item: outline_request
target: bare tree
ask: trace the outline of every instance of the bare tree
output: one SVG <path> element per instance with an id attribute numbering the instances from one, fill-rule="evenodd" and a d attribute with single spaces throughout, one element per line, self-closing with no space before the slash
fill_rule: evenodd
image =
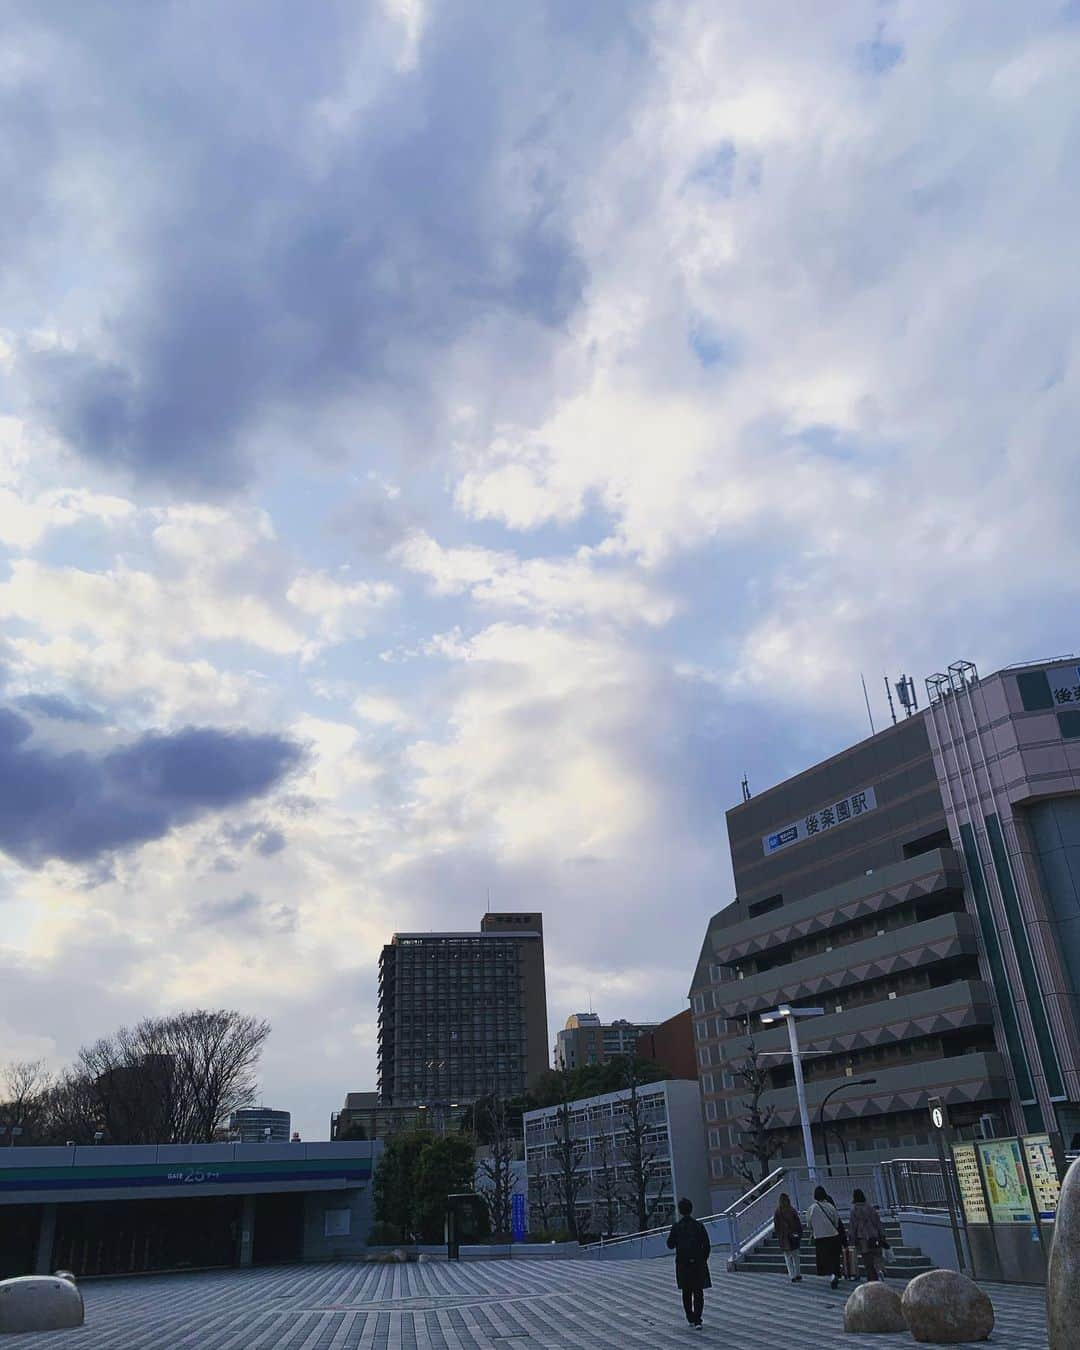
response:
<path id="1" fill-rule="evenodd" d="M 782 1145 L 777 1129 L 771 1128 L 776 1109 L 771 1106 L 762 1107 L 761 1098 L 771 1087 L 767 1069 L 761 1063 L 752 1037 L 748 1040 L 746 1057 L 734 1070 L 735 1077 L 740 1080 L 748 1095 L 742 1102 L 743 1113 L 738 1119 L 739 1143 L 743 1156 L 734 1160 L 734 1169 L 744 1180 L 755 1184 L 769 1175 L 773 1158 L 781 1151 Z M 760 1171 L 760 1176 L 755 1175 L 755 1170 Z"/>
<path id="2" fill-rule="evenodd" d="M 551 1191 L 552 1183 L 551 1174 L 543 1169 L 543 1160 L 538 1158 L 529 1173 L 529 1191 L 530 1211 L 534 1207 L 542 1230 L 548 1230 L 550 1225 L 552 1195 Z M 530 1228 L 532 1216 L 530 1212 Z"/>
<path id="3" fill-rule="evenodd" d="M 557 1164 L 555 1183 L 567 1230 L 572 1240 L 578 1239 L 577 1202 L 583 1179 L 581 1172 L 586 1148 L 581 1140 L 574 1137 L 571 1121 L 571 1109 L 568 1097 L 569 1076 L 565 1070 L 561 1072 L 564 1099 L 556 1110 L 554 1147 Z"/>
<path id="4" fill-rule="evenodd" d="M 84 1073 L 74 1069 L 68 1069 L 54 1081 L 45 1099 L 40 1142 L 60 1145 L 69 1142 L 84 1144 L 93 1142 L 94 1134 L 102 1125 L 97 1098 L 92 1081 Z"/>
<path id="5" fill-rule="evenodd" d="M 168 1019 L 168 1042 L 183 1090 L 184 1126 L 185 1142 L 211 1142 L 216 1129 L 227 1121 L 231 1113 L 253 1101 L 257 1086 L 255 1072 L 263 1045 L 270 1032 L 270 1023 L 235 1011 L 221 1009 L 213 1011 L 201 1010 L 183 1013 Z"/>
<path id="6" fill-rule="evenodd" d="M 491 1106 L 489 1117 L 489 1142 L 486 1146 L 486 1156 L 478 1158 L 477 1170 L 482 1179 L 478 1188 L 487 1205 L 493 1234 L 510 1233 L 514 1174 L 513 1164 L 516 1157 L 516 1140 L 505 1101 L 498 1099 Z"/>
<path id="7" fill-rule="evenodd" d="M 12 1061 L 4 1068 L 2 1077 L 3 1093 L 0 1097 L 0 1121 L 12 1131 L 11 1138 L 12 1144 L 19 1138 L 24 1143 L 38 1142 L 42 1132 L 48 1096 L 51 1085 L 51 1076 L 43 1060 Z"/>
<path id="8" fill-rule="evenodd" d="M 604 1231 L 607 1236 L 615 1233 L 619 1222 L 621 1194 L 622 1188 L 618 1172 L 618 1164 L 611 1135 L 605 1130 L 598 1136 L 597 1149 L 600 1156 L 600 1165 L 595 1171 L 598 1198 L 602 1206 L 605 1222 Z"/>
<path id="9" fill-rule="evenodd" d="M 640 1073 L 634 1061 L 628 1061 L 626 1077 L 629 1096 L 616 1104 L 621 1108 L 622 1120 L 618 1138 L 619 1150 L 627 1172 L 626 1191 L 628 1200 L 637 1220 L 639 1230 L 646 1229 L 663 1200 L 665 1188 L 665 1168 L 670 1159 L 670 1149 L 661 1147 L 661 1142 L 654 1137 L 658 1132 L 658 1123 L 650 1122 L 644 1100 L 640 1093 Z M 652 1182 L 659 1177 L 659 1189 L 653 1189 Z"/>

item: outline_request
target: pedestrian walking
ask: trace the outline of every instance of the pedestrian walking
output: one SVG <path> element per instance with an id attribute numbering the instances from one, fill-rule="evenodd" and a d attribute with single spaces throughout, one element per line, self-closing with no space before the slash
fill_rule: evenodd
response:
<path id="1" fill-rule="evenodd" d="M 692 1217 L 693 1203 L 685 1197 L 678 1201 L 679 1218 L 673 1226 L 667 1240 L 667 1247 L 675 1251 L 676 1282 L 681 1294 L 687 1321 L 690 1326 L 700 1328 L 703 1324 L 704 1289 L 711 1287 L 711 1280 L 707 1262 L 711 1248 L 708 1233 L 703 1224 Z"/>
<path id="2" fill-rule="evenodd" d="M 802 1278 L 800 1266 L 800 1248 L 803 1229 L 802 1220 L 793 1206 L 788 1193 L 780 1193 L 778 1205 L 774 1215 L 774 1234 L 779 1244 L 791 1282 L 800 1282 Z"/>
<path id="3" fill-rule="evenodd" d="M 867 1281 L 883 1280 L 884 1253 L 889 1247 L 878 1211 L 868 1203 L 864 1192 L 858 1188 L 853 1191 L 849 1230 L 850 1239 L 861 1255 Z"/>
<path id="4" fill-rule="evenodd" d="M 829 1276 L 831 1288 L 837 1288 L 843 1272 L 843 1254 L 845 1232 L 836 1206 L 823 1187 L 819 1185 L 814 1190 L 814 1203 L 810 1209 L 809 1220 L 815 1244 L 816 1271 L 818 1275 Z"/>

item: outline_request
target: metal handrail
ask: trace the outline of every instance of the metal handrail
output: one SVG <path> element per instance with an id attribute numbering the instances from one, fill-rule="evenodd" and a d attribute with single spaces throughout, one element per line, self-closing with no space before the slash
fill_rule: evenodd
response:
<path id="1" fill-rule="evenodd" d="M 601 1237 L 598 1241 L 582 1245 L 581 1250 L 585 1251 L 597 1248 L 607 1248 L 623 1243 L 640 1240 L 670 1231 L 671 1223 L 666 1223 L 658 1227 L 642 1230 L 627 1234 L 620 1234 L 610 1238 Z M 715 1214 L 703 1216 L 699 1220 L 702 1224 L 706 1224 L 728 1218 L 728 1210 Z"/>
<path id="2" fill-rule="evenodd" d="M 779 1167 L 759 1182 L 735 1201 L 717 1217 L 728 1217 L 749 1207 L 757 1197 L 755 1193 L 763 1188 L 770 1189 L 787 1173 L 785 1168 Z"/>

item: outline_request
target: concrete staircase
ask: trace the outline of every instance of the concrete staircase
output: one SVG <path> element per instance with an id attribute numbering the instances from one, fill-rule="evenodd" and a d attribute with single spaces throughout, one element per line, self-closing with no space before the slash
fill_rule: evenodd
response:
<path id="1" fill-rule="evenodd" d="M 904 1282 L 934 1267 L 919 1248 L 904 1245 L 899 1223 L 883 1218 L 883 1225 L 890 1249 L 884 1253 L 886 1278 Z M 738 1270 L 744 1272 L 786 1275 L 783 1255 L 775 1238 L 771 1236 L 738 1263 Z M 804 1276 L 814 1273 L 814 1248 L 812 1240 L 804 1229 L 801 1269 Z M 863 1273 L 861 1259 L 857 1257 L 859 1276 Z"/>

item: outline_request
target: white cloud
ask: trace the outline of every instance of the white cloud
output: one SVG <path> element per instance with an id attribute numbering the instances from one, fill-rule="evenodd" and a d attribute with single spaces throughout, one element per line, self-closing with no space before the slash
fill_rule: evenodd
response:
<path id="1" fill-rule="evenodd" d="M 296 608 L 317 620 L 319 632 L 323 640 L 334 643 L 365 635 L 374 613 L 390 604 L 396 596 L 396 589 L 387 582 L 343 582 L 322 571 L 310 570 L 299 573 L 287 590 L 287 600 Z"/>
<path id="2" fill-rule="evenodd" d="M 478 547 L 444 548 L 423 531 L 413 531 L 395 551 L 394 557 L 408 570 L 430 577 L 436 594 L 452 595 L 468 592 L 479 605 L 519 611 L 555 620 L 581 616 L 624 623 L 634 622 L 661 625 L 671 619 L 676 610 L 675 603 L 630 569 L 615 570 L 584 548 L 571 557 L 520 559 L 515 554 Z"/>

